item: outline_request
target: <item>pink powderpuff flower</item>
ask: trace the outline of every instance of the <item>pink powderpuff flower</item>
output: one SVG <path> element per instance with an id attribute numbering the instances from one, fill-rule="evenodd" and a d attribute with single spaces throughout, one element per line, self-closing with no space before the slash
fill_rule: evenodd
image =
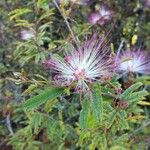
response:
<path id="1" fill-rule="evenodd" d="M 29 40 L 35 37 L 35 34 L 33 30 L 29 30 L 23 29 L 25 30 L 21 30 L 20 33 L 20 38 L 23 40 Z"/>
<path id="2" fill-rule="evenodd" d="M 111 52 L 109 47 L 108 47 L 106 42 L 105 37 L 97 38 L 97 34 L 94 34 L 91 39 L 87 40 L 78 48 L 77 49 L 73 48 L 73 51 L 69 52 L 70 53 L 67 52 L 64 58 L 61 57 L 57 55 L 54 55 L 50 60 L 46 60 L 43 64 L 45 68 L 51 71 L 55 74 L 54 79 L 56 85 L 61 86 L 68 86 L 73 83 L 75 83 L 76 87 L 76 91 L 84 91 L 82 92 L 89 90 L 88 83 L 99 81 L 101 77 L 106 75 L 112 72 L 114 66 L 112 60 L 110 56 Z"/>
<path id="3" fill-rule="evenodd" d="M 93 12 L 89 15 L 88 19 L 89 23 L 93 25 L 98 23 L 99 19 L 100 21 L 100 16 L 99 12 Z"/>
<path id="4" fill-rule="evenodd" d="M 133 50 L 128 50 L 123 52 L 118 55 L 116 60 L 118 67 L 118 71 L 122 71 L 126 73 L 130 72 L 134 73 L 149 74 L 150 74 L 150 59 L 149 55 L 146 54 L 139 49 L 137 51 Z"/>
<path id="5" fill-rule="evenodd" d="M 94 12 L 91 13 L 88 18 L 89 23 L 93 25 L 95 24 L 104 25 L 107 21 L 111 20 L 113 13 L 111 10 L 106 7 L 107 6 L 102 5 L 99 9 L 98 11 Z"/>
<path id="6" fill-rule="evenodd" d="M 150 0 L 145 0 L 144 2 L 144 6 L 149 8 L 150 6 Z"/>

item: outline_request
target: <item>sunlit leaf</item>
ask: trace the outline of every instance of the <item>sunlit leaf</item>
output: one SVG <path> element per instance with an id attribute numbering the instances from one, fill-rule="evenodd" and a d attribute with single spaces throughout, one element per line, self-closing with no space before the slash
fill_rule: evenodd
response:
<path id="1" fill-rule="evenodd" d="M 88 120 L 88 116 L 90 108 L 90 101 L 86 99 L 84 99 L 82 103 L 82 110 L 80 112 L 79 123 L 81 128 L 86 128 L 87 126 Z"/>
<path id="2" fill-rule="evenodd" d="M 52 89 L 48 89 L 44 91 L 38 95 L 31 98 L 27 100 L 23 103 L 24 108 L 27 110 L 29 110 L 34 109 L 38 107 L 42 104 L 49 100 L 55 99 L 57 97 L 61 94 L 63 93 L 64 89 L 62 88 L 50 88 Z"/>
<path id="3" fill-rule="evenodd" d="M 95 84 L 93 87 L 92 102 L 92 109 L 93 115 L 96 121 L 97 122 L 101 122 L 102 121 L 103 113 L 103 100 L 101 94 L 101 86 L 99 84 Z"/>

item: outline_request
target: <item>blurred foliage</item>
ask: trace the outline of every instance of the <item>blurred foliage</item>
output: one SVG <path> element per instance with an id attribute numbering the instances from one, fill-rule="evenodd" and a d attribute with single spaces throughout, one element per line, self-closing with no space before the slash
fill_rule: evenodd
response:
<path id="1" fill-rule="evenodd" d="M 104 1 L 94 0 L 88 5 L 80 5 L 72 1 L 68 1 L 58 0 L 59 11 L 55 6 L 52 0 L 1 0 L 0 3 L 0 92 L 0 149 L 5 150 L 9 149 L 20 150 L 47 150 L 51 149 L 58 150 L 66 150 L 85 149 L 94 150 L 98 149 L 103 150 L 126 150 L 131 149 L 135 150 L 140 149 L 142 150 L 147 149 L 150 141 L 150 132 L 149 128 L 150 124 L 150 113 L 149 109 L 150 105 L 148 93 L 150 82 L 150 76 L 138 76 L 127 83 L 120 81 L 115 77 L 105 83 L 101 84 L 97 83 L 92 86 L 92 96 L 90 97 L 72 93 L 69 87 L 65 88 L 57 88 L 52 86 L 50 74 L 45 72 L 42 66 L 42 62 L 53 54 L 58 53 L 61 55 L 64 51 L 70 49 L 70 42 L 75 45 L 74 40 L 79 43 L 89 35 L 95 32 L 106 34 L 110 30 L 108 37 L 115 52 L 123 40 L 125 43 L 125 47 L 141 47 L 147 51 L 150 49 L 150 35 L 149 8 L 144 5 L 144 1 L 140 0 L 106 0 Z M 103 26 L 95 25 L 91 26 L 88 22 L 88 14 L 95 9 L 103 2 L 112 9 L 114 13 L 112 20 Z M 23 40 L 20 35 L 22 30 L 28 31 L 32 31 L 34 36 L 27 40 Z M 115 93 L 115 87 L 123 87 L 123 91 L 120 95 Z M 72 30 L 68 29 L 68 23 Z"/>

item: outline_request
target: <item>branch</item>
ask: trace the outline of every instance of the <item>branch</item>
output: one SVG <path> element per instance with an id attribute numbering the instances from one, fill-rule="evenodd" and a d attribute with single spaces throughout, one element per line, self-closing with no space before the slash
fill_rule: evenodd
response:
<path id="1" fill-rule="evenodd" d="M 8 114 L 6 117 L 6 125 L 11 135 L 13 135 L 14 134 L 11 123 L 10 119 L 10 115 Z"/>
<path id="2" fill-rule="evenodd" d="M 74 41 L 76 45 L 77 46 L 78 46 L 77 41 L 72 30 L 66 17 L 61 11 L 61 10 L 58 5 L 56 1 L 54 0 L 53 1 L 53 2 L 56 7 L 57 8 L 64 19 L 65 22 L 69 30 Z"/>
<path id="3" fill-rule="evenodd" d="M 117 51 L 115 62 L 115 64 L 116 64 L 120 53 L 123 46 L 124 40 L 122 41 L 121 42 Z"/>
<path id="4" fill-rule="evenodd" d="M 129 134 L 129 137 L 133 136 L 135 134 L 146 127 L 150 125 L 150 121 L 148 121 L 148 122 L 144 124 L 144 125 L 140 127 L 135 130 L 134 131 L 133 133 Z"/>

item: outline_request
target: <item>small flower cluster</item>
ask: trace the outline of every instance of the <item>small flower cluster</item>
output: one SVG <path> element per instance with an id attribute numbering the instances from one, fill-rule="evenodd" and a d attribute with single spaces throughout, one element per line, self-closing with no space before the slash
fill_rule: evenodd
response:
<path id="1" fill-rule="evenodd" d="M 22 29 L 20 32 L 20 39 L 26 41 L 31 39 L 35 37 L 35 33 L 34 33 L 33 29 Z"/>
<path id="2" fill-rule="evenodd" d="M 129 50 L 129 49 L 124 52 L 120 53 L 117 59 L 116 60 L 118 64 L 118 70 L 121 72 L 128 73 L 126 72 L 131 72 L 145 74 L 150 74 L 150 59 L 149 55 L 141 51 L 140 49 L 136 50 L 137 49 Z"/>
<path id="3" fill-rule="evenodd" d="M 101 5 L 98 11 L 93 12 L 89 15 L 88 19 L 90 24 L 94 25 L 95 24 L 103 25 L 110 20 L 111 20 L 113 14 L 112 10 L 111 10 L 104 5 Z"/>
<path id="4" fill-rule="evenodd" d="M 66 53 L 64 58 L 61 57 L 57 55 L 52 56 L 51 60 L 47 60 L 43 63 L 45 68 L 49 70 L 53 73 L 54 73 L 54 80 L 56 85 L 61 86 L 68 86 L 74 84 L 76 85 L 76 91 L 85 91 L 89 90 L 88 83 L 99 82 L 103 82 L 104 77 L 109 76 L 113 76 L 113 74 L 116 74 L 120 72 L 132 72 L 145 74 L 149 74 L 150 72 L 150 61 L 143 52 L 139 51 L 140 50 L 136 51 L 128 50 L 122 53 L 120 53 L 115 57 L 111 55 L 111 50 L 106 41 L 106 37 L 102 36 L 99 39 L 96 34 L 94 34 L 91 39 L 87 40 L 79 47 L 77 49 L 75 48 L 70 52 Z"/>
<path id="5" fill-rule="evenodd" d="M 149 8 L 150 6 L 150 0 L 144 0 L 144 6 Z"/>

